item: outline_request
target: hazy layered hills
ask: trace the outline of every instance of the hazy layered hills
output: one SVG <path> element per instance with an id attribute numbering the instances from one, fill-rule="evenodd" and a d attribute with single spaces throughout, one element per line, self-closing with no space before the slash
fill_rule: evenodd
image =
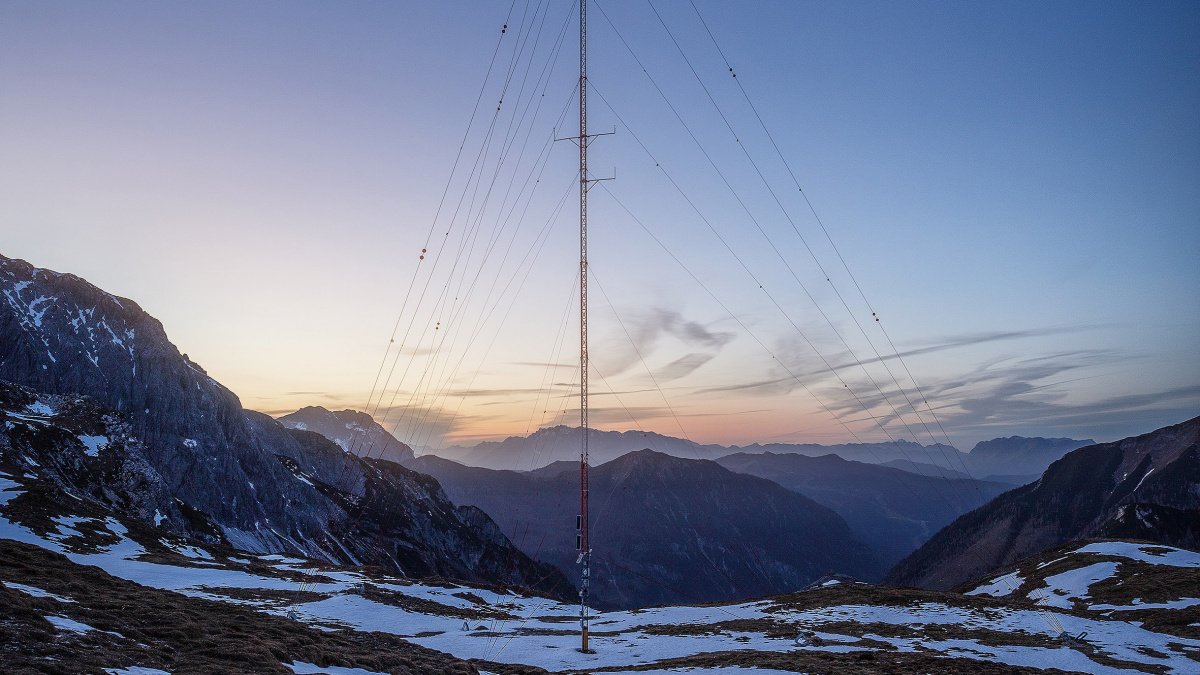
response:
<path id="1" fill-rule="evenodd" d="M 924 476 L 889 467 L 846 460 L 832 454 L 817 457 L 795 454 L 777 454 L 768 452 L 760 454 L 740 453 L 723 457 L 715 461 L 731 470 L 768 479 L 834 510 L 845 519 L 857 537 L 869 545 L 889 564 L 895 563 L 925 542 L 936 532 L 959 516 L 985 503 L 1012 486 L 1000 483 Z"/>
<path id="2" fill-rule="evenodd" d="M 366 413 L 352 410 L 331 411 L 321 406 L 309 406 L 276 419 L 289 429 L 308 430 L 318 433 L 334 442 L 344 450 L 362 457 L 376 458 L 401 463 L 414 457 L 413 449 L 398 440 Z"/>
<path id="3" fill-rule="evenodd" d="M 581 433 L 578 427 L 559 425 L 540 429 L 527 436 L 513 436 L 500 441 L 485 441 L 473 446 L 451 446 L 433 451 L 436 455 L 466 465 L 493 469 L 527 471 L 537 469 L 561 461 L 578 460 L 581 442 Z M 644 431 L 607 431 L 592 429 L 589 435 L 589 453 L 593 463 L 603 464 L 635 450 L 648 449 L 678 457 L 693 459 L 714 459 L 729 452 L 728 448 L 717 445 L 703 445 L 684 439 Z"/>
<path id="4" fill-rule="evenodd" d="M 826 574 L 840 573 L 862 578 L 877 578 L 882 563 L 870 549 L 855 538 L 843 519 L 830 509 L 768 480 L 731 471 L 711 461 L 683 459 L 644 449 L 591 468 L 592 539 L 604 545 L 596 549 L 593 571 L 594 598 L 603 607 L 630 607 L 687 602 L 721 601 L 797 590 Z M 463 465 L 433 456 L 417 457 L 409 466 L 436 477 L 453 501 L 480 507 L 492 516 L 508 536 L 530 556 L 553 563 L 574 579 L 577 575 L 574 529 L 578 505 L 579 474 L 577 465 L 564 462 L 532 472 L 499 471 Z"/>
<path id="5" fill-rule="evenodd" d="M 267 416 L 243 409 L 237 397 L 177 350 L 159 322 L 132 301 L 110 295 L 76 276 L 53 272 L 0 256 L 0 382 L 5 381 L 4 431 L 0 434 L 0 460 L 13 471 L 37 476 L 45 508 L 53 515 L 53 502 L 74 497 L 176 533 L 253 552 L 294 552 L 318 560 L 379 565 L 406 574 L 434 574 L 521 584 L 554 577 L 558 572 L 534 562 L 511 545 L 482 511 L 450 503 L 433 480 L 390 462 L 356 458 L 319 434 L 288 429 Z"/>
<path id="6" fill-rule="evenodd" d="M 888 574 L 887 582 L 930 588 L 949 588 L 1069 540 L 1096 537 L 1124 537 L 1195 549 L 1200 547 L 1200 416 L 1182 423 L 1136 437 L 1078 448 L 1052 464 L 1037 482 L 1006 492 L 985 506 L 959 518 L 898 565 Z"/>
<path id="7" fill-rule="evenodd" d="M 589 434 L 589 448 L 593 463 L 602 463 L 640 449 L 649 449 L 678 457 L 694 459 L 714 459 L 733 454 L 792 454 L 813 457 L 835 454 L 847 460 L 895 467 L 906 471 L 944 478 L 974 478 L 1018 485 L 1036 478 L 1052 462 L 1071 450 L 1094 442 L 1090 440 L 1012 437 L 980 442 L 967 454 L 945 444 L 924 445 L 906 440 L 884 443 L 862 443 L 829 445 L 772 443 L 741 446 L 704 445 L 684 439 L 643 431 L 605 431 L 592 429 Z M 579 428 L 560 425 L 541 429 L 527 436 L 513 436 L 500 441 L 483 442 L 473 446 L 451 446 L 433 451 L 437 455 L 463 464 L 485 468 L 529 471 L 560 461 L 577 460 L 581 441 Z"/>

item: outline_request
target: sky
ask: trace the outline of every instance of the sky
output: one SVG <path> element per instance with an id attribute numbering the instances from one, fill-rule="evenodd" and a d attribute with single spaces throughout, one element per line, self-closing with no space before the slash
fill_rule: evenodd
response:
<path id="1" fill-rule="evenodd" d="M 1016 434 L 1115 440 L 1200 414 L 1200 271 L 1200 7 L 1194 3 L 711 2 L 707 0 L 592 0 L 589 5 L 589 125 L 590 177 L 600 179 L 589 192 L 590 422 L 604 429 L 645 429 L 706 443 L 879 441 L 897 437 L 969 448 L 979 440 Z M 175 344 L 254 409 L 277 415 L 308 405 L 370 410 L 402 439 L 418 446 L 466 444 L 578 421 L 578 151 L 568 136 L 577 135 L 578 34 L 571 2 L 1 2 L 0 28 L 0 254 L 76 275 L 139 304 L 162 322 Z"/>

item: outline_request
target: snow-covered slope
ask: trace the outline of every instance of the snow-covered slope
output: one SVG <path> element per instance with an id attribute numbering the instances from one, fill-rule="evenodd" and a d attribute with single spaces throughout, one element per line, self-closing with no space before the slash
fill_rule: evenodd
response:
<path id="1" fill-rule="evenodd" d="M 352 640 L 366 637 L 382 648 L 397 638 L 472 662 L 446 661 L 442 672 L 506 671 L 511 663 L 558 672 L 654 668 L 661 672 L 881 672 L 1019 672 L 1050 667 L 1092 673 L 1143 672 L 1192 673 L 1200 666 L 1200 637 L 1194 624 L 1143 625 L 1094 612 L 1038 607 L 1027 601 L 955 593 L 892 589 L 830 580 L 798 593 L 748 602 L 697 607 L 679 606 L 597 614 L 593 623 L 595 655 L 575 652 L 577 607 L 508 590 L 438 581 L 418 582 L 274 555 L 251 555 L 162 536 L 150 528 L 111 518 L 69 513 L 37 524 L 17 524 L 8 517 L 8 506 L 23 493 L 28 476 L 0 475 L 0 558 L 33 557 L 25 543 L 47 552 L 42 568 L 62 567 L 58 573 L 38 572 L 38 565 L 0 565 L 3 592 L 33 598 L 28 606 L 0 605 L 0 626 L 27 621 L 66 646 L 57 651 L 59 661 L 76 639 L 90 641 L 79 657 L 105 648 L 125 660 L 112 666 L 132 665 L 136 647 L 125 633 L 150 630 L 137 621 L 168 622 L 164 640 L 173 635 L 169 624 L 185 614 L 193 622 L 204 607 L 161 617 L 138 617 L 136 612 L 114 612 L 100 600 L 98 573 L 76 566 L 87 565 L 149 588 L 173 591 L 196 601 L 213 600 L 233 605 L 245 636 L 256 634 L 253 615 L 278 632 L 285 616 L 318 629 L 321 643 L 272 642 L 255 671 L 284 672 L 374 673 L 391 671 L 362 667 L 369 662 Z M 1076 555 L 1119 556 L 1122 566 L 1148 556 L 1194 572 L 1197 553 L 1155 550 L 1136 545 L 1106 544 L 1099 549 L 1084 547 Z M 44 657 L 31 632 L 0 632 L 3 648 L 35 664 Z M 172 671 L 172 664 L 162 659 L 138 664 Z M 1079 641 L 1058 639 L 1061 632 L 1083 636 Z"/>
<path id="2" fill-rule="evenodd" d="M 1044 553 L 983 581 L 967 584 L 963 589 L 969 595 L 1029 600 L 1041 606 L 1068 609 L 1136 621 L 1144 625 L 1170 622 L 1200 622 L 1200 553 L 1163 545 L 1122 541 L 1095 541 L 1090 543 L 1076 542 Z"/>

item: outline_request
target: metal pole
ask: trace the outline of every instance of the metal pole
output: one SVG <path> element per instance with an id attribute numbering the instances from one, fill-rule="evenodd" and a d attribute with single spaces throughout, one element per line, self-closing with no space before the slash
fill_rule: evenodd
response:
<path id="1" fill-rule="evenodd" d="M 588 439 L 589 433 L 588 404 L 588 313 L 587 198 L 588 188 L 587 151 L 589 140 L 587 132 L 586 18 L 587 0 L 580 0 L 579 19 L 579 135 L 580 263 L 580 367 L 581 379 L 580 402 L 581 441 L 580 464 L 580 512 L 578 520 L 578 561 L 581 565 L 580 591 L 581 652 L 589 653 L 589 615 L 588 600 L 590 581 L 590 549 L 588 533 L 589 469 Z"/>

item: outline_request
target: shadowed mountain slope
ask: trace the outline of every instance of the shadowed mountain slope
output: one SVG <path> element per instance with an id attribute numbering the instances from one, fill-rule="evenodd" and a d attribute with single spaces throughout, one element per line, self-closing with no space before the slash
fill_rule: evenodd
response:
<path id="1" fill-rule="evenodd" d="M 939 589 L 951 587 L 1070 540 L 1097 537 L 1132 538 L 1187 548 L 1200 548 L 1200 417 L 1136 437 L 1079 448 L 1052 464 L 1037 482 L 1006 492 L 988 504 L 959 518 L 894 568 L 885 579 L 889 583 Z"/>
<path id="2" fill-rule="evenodd" d="M 593 561 L 592 598 L 600 607 L 631 607 L 680 602 L 716 601 L 757 596 L 800 588 L 828 573 L 843 573 L 862 578 L 877 578 L 881 564 L 870 549 L 856 540 L 844 520 L 830 509 L 767 480 L 730 471 L 712 461 L 684 459 L 642 449 L 591 469 Z M 530 473 L 468 467 L 433 456 L 422 456 L 409 465 L 437 478 L 454 501 L 478 506 L 492 516 L 508 536 L 531 556 L 553 563 L 574 580 L 577 576 L 574 528 L 578 505 L 578 467 L 564 462 Z"/>
<path id="3" fill-rule="evenodd" d="M 985 503 L 1010 487 L 999 483 L 922 476 L 883 466 L 845 460 L 835 455 L 812 457 L 796 454 L 733 454 L 715 461 L 731 470 L 768 479 L 832 509 L 845 519 L 857 537 L 877 551 L 887 564 L 893 564 L 913 551 L 955 518 Z"/>

